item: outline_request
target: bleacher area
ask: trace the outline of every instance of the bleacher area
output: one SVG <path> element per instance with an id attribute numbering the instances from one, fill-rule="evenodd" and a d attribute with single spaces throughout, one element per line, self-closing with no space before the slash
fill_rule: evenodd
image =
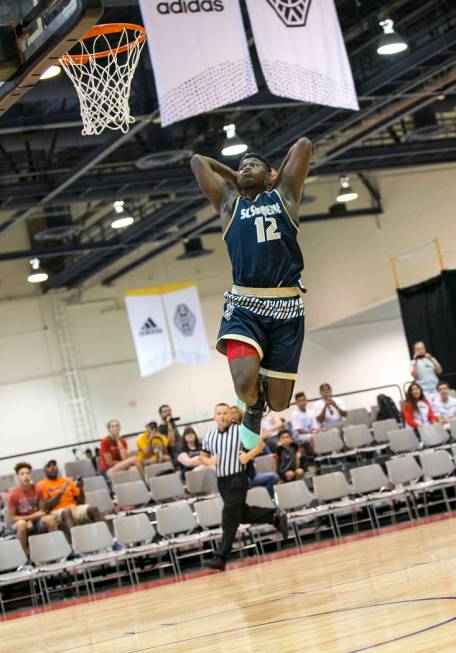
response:
<path id="1" fill-rule="evenodd" d="M 7 515 L 3 515 L 4 537 L 0 539 L 0 606 L 3 613 L 15 605 L 48 603 L 57 598 L 89 594 L 125 583 L 134 585 L 158 577 L 177 576 L 201 566 L 214 552 L 221 535 L 222 501 L 218 494 L 215 472 L 209 468 L 187 472 L 184 483 L 170 462 L 146 466 L 146 484 L 135 469 L 114 474 L 110 489 L 103 476 L 97 475 L 89 460 L 66 462 L 64 475 L 84 478 L 86 502 L 99 508 L 107 521 L 73 527 L 70 544 L 60 531 L 29 537 L 31 566 L 18 541 L 8 531 Z M 302 547 L 329 538 L 337 540 L 347 534 L 379 529 L 399 522 L 412 521 L 441 512 L 452 512 L 456 499 L 456 420 L 452 421 L 450 433 L 439 424 L 419 428 L 419 438 L 413 430 L 401 428 L 395 420 L 372 421 L 366 410 L 360 423 L 346 425 L 341 436 L 338 430 L 326 431 L 314 435 L 317 470 L 315 474 L 307 472 L 303 480 L 276 485 L 274 503 L 264 487 L 251 488 L 247 497 L 250 504 L 285 509 L 289 517 L 289 537 L 285 542 L 272 526 L 241 525 L 238 532 L 234 556 L 259 558 L 267 552 L 284 547 Z M 258 472 L 272 471 L 273 455 L 264 455 L 254 461 Z M 14 475 L 0 477 L 0 492 L 5 492 L 16 483 Z M 34 481 L 41 477 L 42 470 L 34 470 Z M 113 536 L 119 545 L 113 550 Z"/>

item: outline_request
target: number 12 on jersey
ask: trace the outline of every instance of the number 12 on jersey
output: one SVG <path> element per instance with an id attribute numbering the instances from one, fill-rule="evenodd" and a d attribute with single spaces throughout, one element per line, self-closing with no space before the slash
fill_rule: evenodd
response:
<path id="1" fill-rule="evenodd" d="M 275 218 L 271 217 L 258 216 L 255 220 L 254 224 L 255 224 L 257 236 L 257 242 L 262 243 L 266 241 L 281 239 L 281 232 L 277 230 L 277 223 Z M 269 223 L 265 229 L 265 222 Z"/>

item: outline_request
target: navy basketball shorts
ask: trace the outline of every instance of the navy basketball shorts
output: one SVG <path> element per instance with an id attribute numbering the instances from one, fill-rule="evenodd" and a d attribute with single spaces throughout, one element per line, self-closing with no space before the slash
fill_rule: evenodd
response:
<path id="1" fill-rule="evenodd" d="M 304 306 L 301 296 L 278 298 L 263 298 L 239 295 L 225 292 L 224 312 L 218 336 L 216 348 L 219 352 L 226 355 L 226 341 L 230 339 L 246 342 L 254 347 L 258 351 L 260 358 L 260 373 L 265 376 L 292 380 L 296 379 L 301 352 L 304 339 Z"/>

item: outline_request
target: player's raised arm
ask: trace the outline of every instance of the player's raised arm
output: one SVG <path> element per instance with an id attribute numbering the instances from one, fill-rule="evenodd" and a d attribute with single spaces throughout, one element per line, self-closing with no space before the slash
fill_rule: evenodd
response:
<path id="1" fill-rule="evenodd" d="M 293 144 L 289 150 L 279 170 L 276 185 L 281 189 L 285 196 L 292 195 L 286 199 L 291 200 L 298 204 L 301 200 L 303 185 L 308 173 L 312 154 L 312 145 L 309 139 L 302 137 Z"/>
<path id="2" fill-rule="evenodd" d="M 193 155 L 191 162 L 191 168 L 202 192 L 212 204 L 215 210 L 221 215 L 222 210 L 222 206 L 228 195 L 235 192 L 235 186 L 237 189 L 237 175 L 235 171 L 214 159 L 200 155 Z"/>

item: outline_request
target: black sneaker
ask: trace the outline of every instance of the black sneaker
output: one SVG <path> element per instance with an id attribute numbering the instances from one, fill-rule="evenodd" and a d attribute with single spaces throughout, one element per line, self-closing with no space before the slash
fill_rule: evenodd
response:
<path id="1" fill-rule="evenodd" d="M 289 529 L 288 528 L 288 518 L 286 513 L 283 509 L 277 508 L 274 520 L 274 525 L 277 530 L 282 534 L 284 541 L 288 538 Z"/>
<path id="2" fill-rule="evenodd" d="M 249 430 L 259 434 L 261 431 L 261 421 L 263 417 L 263 411 L 266 404 L 263 399 L 259 399 L 254 406 L 246 406 L 244 411 L 244 415 L 242 420 L 242 424 Z"/>
<path id="3" fill-rule="evenodd" d="M 207 568 L 220 571 L 224 571 L 225 569 L 226 562 L 221 557 L 217 556 L 214 556 L 208 560 L 204 562 L 204 567 Z"/>

